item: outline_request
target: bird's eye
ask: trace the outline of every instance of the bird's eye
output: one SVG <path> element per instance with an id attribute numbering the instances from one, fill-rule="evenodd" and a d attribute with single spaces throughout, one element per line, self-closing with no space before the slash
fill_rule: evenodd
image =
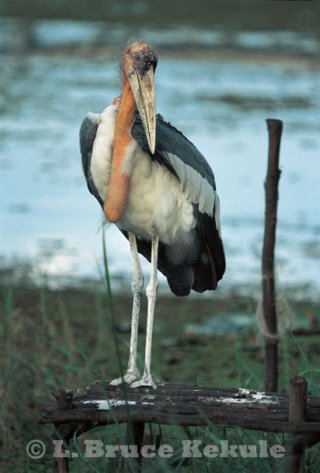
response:
<path id="1" fill-rule="evenodd" d="M 139 54 L 135 54 L 134 59 L 137 61 L 141 60 L 140 59 L 140 55 Z"/>

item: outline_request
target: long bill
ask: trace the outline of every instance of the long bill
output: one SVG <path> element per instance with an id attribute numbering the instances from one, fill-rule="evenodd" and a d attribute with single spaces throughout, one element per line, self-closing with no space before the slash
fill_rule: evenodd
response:
<path id="1" fill-rule="evenodd" d="M 151 154 L 154 154 L 156 143 L 156 111 L 155 102 L 154 79 L 154 72 L 152 67 L 147 71 L 140 73 L 137 69 L 133 68 L 127 76 L 130 83 L 130 86 L 141 118 Z"/>

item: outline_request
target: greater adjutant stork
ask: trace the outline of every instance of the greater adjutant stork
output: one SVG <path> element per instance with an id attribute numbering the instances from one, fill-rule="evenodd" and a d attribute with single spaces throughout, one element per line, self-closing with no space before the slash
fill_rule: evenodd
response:
<path id="1" fill-rule="evenodd" d="M 157 55 L 151 47 L 143 42 L 134 42 L 125 50 L 123 62 L 123 88 L 121 96 L 115 99 L 100 115 L 89 113 L 82 123 L 80 131 L 80 145 L 84 172 L 89 190 L 101 204 L 107 221 L 115 223 L 129 241 L 133 265 L 132 292 L 133 296 L 132 323 L 128 369 L 124 377 L 113 380 L 112 384 L 129 383 L 132 387 L 145 386 L 156 387 L 151 375 L 151 355 L 154 312 L 158 282 L 157 277 L 157 267 L 166 277 L 171 290 L 176 296 L 187 296 L 192 289 L 198 292 L 215 289 L 225 270 L 225 259 L 220 230 L 219 203 L 213 172 L 204 157 L 186 137 L 155 112 L 154 75 L 157 64 Z M 144 372 L 141 378 L 136 362 L 139 313 L 144 280 L 140 264 L 138 252 L 151 261 L 151 278 L 146 290 L 148 302 Z"/>

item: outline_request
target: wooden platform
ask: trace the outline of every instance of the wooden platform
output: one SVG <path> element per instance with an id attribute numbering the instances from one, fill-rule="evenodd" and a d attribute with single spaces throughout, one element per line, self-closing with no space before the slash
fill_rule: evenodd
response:
<path id="1" fill-rule="evenodd" d="M 150 423 L 185 426 L 202 426 L 223 425 L 233 427 L 239 427 L 261 431 L 289 433 L 286 446 L 288 471 L 292 473 L 301 473 L 303 468 L 304 450 L 320 441 L 320 397 L 307 396 L 307 384 L 304 378 L 297 376 L 290 380 L 288 394 L 268 393 L 239 388 L 213 388 L 182 384 L 159 384 L 157 389 L 142 388 L 134 389 L 125 384 L 115 387 L 104 381 L 96 381 L 84 389 L 78 389 L 76 394 L 67 389 L 60 389 L 55 402 L 40 406 L 40 424 L 54 424 L 55 428 L 54 439 L 63 439 L 65 446 L 73 438 L 95 427 L 125 422 L 128 426 L 127 431 L 132 443 L 137 446 L 137 452 L 142 451 L 145 424 Z M 69 458 L 59 457 L 54 459 L 53 472 L 58 473 L 67 473 L 69 469 Z M 140 461 L 138 471 L 142 465 Z"/>
<path id="2" fill-rule="evenodd" d="M 104 381 L 96 381 L 88 387 L 80 390 L 75 395 L 70 391 L 61 389 L 56 403 L 48 404 L 40 407 L 41 416 L 40 423 L 66 424 L 71 423 L 89 423 L 99 425 L 126 422 L 130 420 L 134 422 L 147 422 L 163 424 L 172 424 L 184 426 L 202 426 L 210 424 L 221 424 L 271 432 L 320 433 L 320 397 L 310 396 L 306 399 L 305 420 L 298 424 L 289 420 L 289 398 L 288 394 L 267 393 L 238 388 L 222 389 L 179 384 L 159 384 L 156 390 L 145 388 L 132 389 L 126 385 L 115 387 Z"/>

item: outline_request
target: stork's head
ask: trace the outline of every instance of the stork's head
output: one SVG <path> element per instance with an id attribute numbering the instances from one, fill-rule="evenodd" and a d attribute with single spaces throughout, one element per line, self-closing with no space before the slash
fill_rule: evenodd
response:
<path id="1" fill-rule="evenodd" d="M 156 139 L 156 110 L 155 103 L 154 80 L 154 74 L 157 64 L 158 59 L 156 54 L 152 48 L 147 44 L 143 42 L 134 42 L 129 45 L 125 52 L 124 59 L 124 72 L 130 83 L 131 89 L 141 118 L 151 153 L 154 155 Z"/>

